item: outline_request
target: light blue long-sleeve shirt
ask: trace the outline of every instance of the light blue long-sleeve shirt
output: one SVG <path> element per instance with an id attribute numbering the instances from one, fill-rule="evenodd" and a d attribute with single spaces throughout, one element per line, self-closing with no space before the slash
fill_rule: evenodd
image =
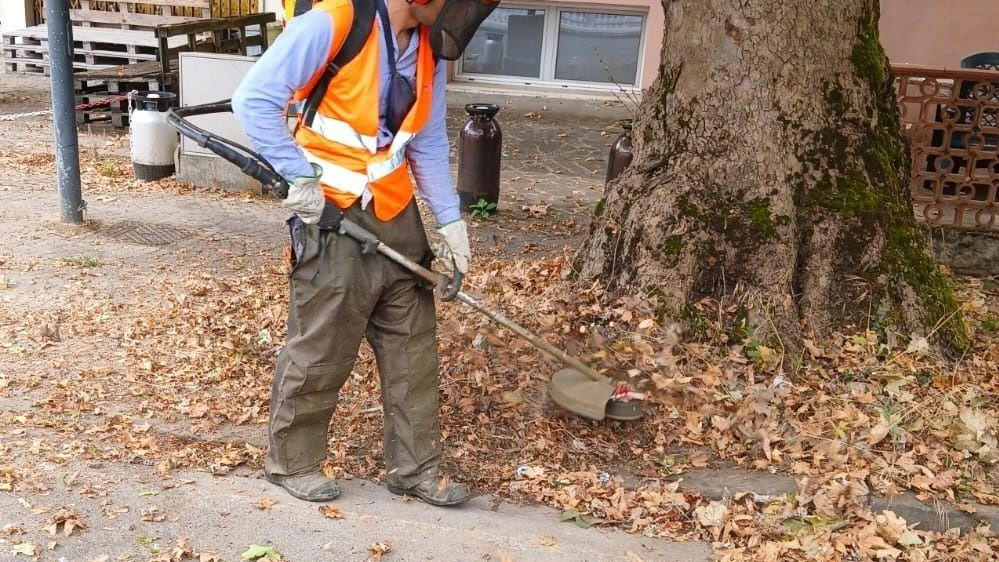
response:
<path id="1" fill-rule="evenodd" d="M 253 66 L 239 86 L 232 99 L 233 113 L 256 149 L 280 174 L 289 179 L 313 174 L 312 168 L 288 129 L 285 110 L 295 91 L 306 85 L 314 74 L 326 65 L 333 38 L 333 23 L 327 11 L 312 10 L 293 19 L 270 47 Z M 429 118 L 425 126 L 407 146 L 407 157 L 416 182 L 417 193 L 429 206 L 441 225 L 460 219 L 459 201 L 451 176 L 449 158 L 449 143 L 446 127 L 446 64 L 437 63 L 433 82 L 433 100 Z M 414 33 L 405 51 L 400 53 L 396 43 L 397 72 L 413 80 L 416 68 L 418 36 Z M 378 144 L 379 148 L 390 145 L 395 135 L 385 126 L 387 88 L 383 86 L 380 90 Z M 385 49 L 381 48 L 379 84 L 386 85 L 391 74 Z M 388 25 L 376 18 L 377 25 Z M 378 37 L 385 37 L 380 27 Z"/>

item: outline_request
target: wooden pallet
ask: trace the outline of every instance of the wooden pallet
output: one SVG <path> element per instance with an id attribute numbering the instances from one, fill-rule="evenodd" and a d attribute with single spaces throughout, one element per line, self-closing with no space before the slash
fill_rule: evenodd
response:
<path id="1" fill-rule="evenodd" d="M 259 0 L 211 0 L 210 17 L 215 18 L 260 13 Z M 176 5 L 170 5 L 169 14 L 176 16 L 200 16 L 204 11 L 195 7 Z M 89 0 L 89 6 L 90 10 L 99 10 L 112 11 L 116 9 L 115 0 Z M 135 5 L 134 10 L 139 13 L 150 14 L 164 11 L 154 3 L 144 2 Z M 45 20 L 45 12 L 42 0 L 32 0 L 34 18 L 30 21 L 41 22 Z M 81 4 L 80 0 L 69 0 L 70 9 L 81 9 Z"/>
<path id="2" fill-rule="evenodd" d="M 89 70 L 156 60 L 161 40 L 148 30 L 131 30 L 73 26 L 74 52 L 74 70 Z M 3 48 L 7 72 L 38 73 L 49 73 L 47 26 L 40 25 L 11 32 L 3 36 Z M 185 37 L 173 37 L 167 39 L 170 49 L 182 49 L 188 44 Z"/>
<path id="3" fill-rule="evenodd" d="M 177 64 L 175 60 L 171 66 L 171 73 L 166 76 L 165 83 L 161 79 L 161 65 L 156 61 L 147 61 L 138 64 L 86 71 L 74 74 L 76 105 L 88 104 L 104 100 L 134 91 L 171 91 L 175 93 L 177 89 L 175 80 Z M 105 106 L 77 111 L 77 123 L 109 122 L 115 127 L 129 127 L 128 103 L 125 99 Z"/>

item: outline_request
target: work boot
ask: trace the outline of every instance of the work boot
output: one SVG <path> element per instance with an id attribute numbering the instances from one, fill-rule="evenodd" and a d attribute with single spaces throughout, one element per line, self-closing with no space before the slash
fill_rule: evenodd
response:
<path id="1" fill-rule="evenodd" d="M 388 489 L 392 494 L 414 496 L 429 504 L 436 506 L 453 506 L 462 504 L 468 501 L 472 495 L 468 486 L 459 483 L 449 482 L 447 478 L 442 476 L 436 476 L 410 488 L 402 488 L 389 484 Z"/>
<path id="2" fill-rule="evenodd" d="M 333 500 L 340 495 L 340 488 L 336 482 L 328 478 L 320 471 L 311 472 L 300 475 L 291 476 L 279 475 L 269 475 L 265 470 L 264 475 L 267 480 L 283 488 L 290 494 L 299 499 L 312 502 L 324 502 Z"/>

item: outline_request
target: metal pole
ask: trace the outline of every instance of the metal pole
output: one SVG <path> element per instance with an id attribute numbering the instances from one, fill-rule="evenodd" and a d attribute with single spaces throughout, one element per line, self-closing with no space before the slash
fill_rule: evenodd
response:
<path id="1" fill-rule="evenodd" d="M 63 222 L 82 224 L 85 205 L 82 201 L 77 129 L 76 123 L 73 75 L 73 43 L 68 0 L 45 0 L 51 79 L 51 94 L 53 109 L 53 121 L 58 187 L 60 197 L 61 215 Z"/>

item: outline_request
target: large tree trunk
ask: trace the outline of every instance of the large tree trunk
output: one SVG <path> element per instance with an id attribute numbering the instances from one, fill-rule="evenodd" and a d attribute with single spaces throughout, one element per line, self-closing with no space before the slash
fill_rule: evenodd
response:
<path id="1" fill-rule="evenodd" d="M 679 313 L 702 298 L 738 299 L 754 326 L 774 328 L 793 343 L 805 335 L 820 337 L 840 329 L 892 326 L 899 335 L 926 334 L 943 319 L 951 319 L 941 331 L 951 343 L 962 344 L 963 330 L 950 286 L 926 251 L 925 235 L 913 218 L 908 188 L 909 162 L 886 60 L 877 35 L 878 0 L 663 0 L 667 23 L 659 78 L 645 94 L 635 126 L 635 159 L 598 207 L 590 240 L 579 256 L 581 278 L 603 280 L 612 291 L 641 291 L 659 296 L 666 312 Z"/>

